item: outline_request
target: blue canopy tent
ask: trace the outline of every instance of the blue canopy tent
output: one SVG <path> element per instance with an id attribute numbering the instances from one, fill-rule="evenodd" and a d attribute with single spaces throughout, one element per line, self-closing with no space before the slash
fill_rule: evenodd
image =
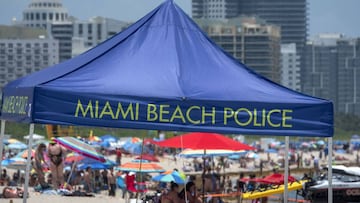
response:
<path id="1" fill-rule="evenodd" d="M 197 131 L 240 134 L 333 137 L 333 102 L 304 95 L 281 86 L 255 73 L 215 45 L 183 11 L 170 0 L 168 0 L 122 32 L 83 54 L 67 61 L 11 82 L 4 88 L 1 113 L 2 127 L 6 126 L 3 120 L 10 120 L 19 122 L 112 127 L 119 128 L 149 129 L 183 131 Z"/>

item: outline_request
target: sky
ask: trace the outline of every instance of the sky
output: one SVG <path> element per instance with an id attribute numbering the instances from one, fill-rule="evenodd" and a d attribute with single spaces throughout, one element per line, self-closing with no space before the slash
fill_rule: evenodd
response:
<path id="1" fill-rule="evenodd" d="M 359 10 L 360 6 L 360 0 L 308 0 L 309 6 L 309 36 L 313 36 L 320 33 L 341 33 L 351 37 L 360 37 L 360 26 L 359 24 L 360 14 Z M 68 10 L 69 14 L 83 20 L 87 19 L 94 16 L 102 16 L 127 21 L 136 21 L 166 0 L 62 0 L 63 4 Z M 22 11 L 29 4 L 30 0 L 0 0 L 0 24 L 10 24 L 13 17 L 15 17 L 19 20 L 21 19 Z M 191 0 L 174 0 L 183 10 L 191 16 Z"/>

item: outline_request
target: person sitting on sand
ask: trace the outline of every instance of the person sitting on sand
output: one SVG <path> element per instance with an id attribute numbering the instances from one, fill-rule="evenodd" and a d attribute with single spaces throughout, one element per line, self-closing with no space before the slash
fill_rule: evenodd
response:
<path id="1" fill-rule="evenodd" d="M 23 193 L 24 193 L 23 189 L 15 187 L 4 187 L 3 192 L 3 198 L 21 198 L 23 197 Z"/>
<path id="2" fill-rule="evenodd" d="M 10 177 L 8 176 L 7 171 L 6 169 L 3 169 L 0 177 L 0 185 L 3 186 L 8 185 L 10 181 Z"/>

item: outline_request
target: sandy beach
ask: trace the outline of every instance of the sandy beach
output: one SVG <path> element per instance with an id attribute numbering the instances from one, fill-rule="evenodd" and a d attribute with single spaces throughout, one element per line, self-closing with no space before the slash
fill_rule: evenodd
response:
<path id="1" fill-rule="evenodd" d="M 91 203 L 99 202 L 108 203 L 131 202 L 121 198 L 121 190 L 117 189 L 116 193 L 116 197 L 110 197 L 107 195 L 107 191 L 103 191 L 99 194 L 95 194 L 95 197 L 68 197 L 57 195 L 53 195 L 43 194 L 35 192 L 33 188 L 29 188 L 30 196 L 26 202 L 33 203 L 62 203 L 66 202 Z M 171 170 L 175 168 L 182 170 L 183 166 L 187 164 L 192 163 L 192 158 L 179 158 L 179 156 L 175 162 L 172 156 L 159 157 L 160 161 L 158 164 L 162 166 L 166 170 Z M 257 165 L 249 162 L 247 168 L 240 168 L 238 161 L 232 161 L 229 168 L 226 169 L 226 173 L 232 174 L 231 178 L 236 179 L 235 174 L 242 172 L 252 172 L 260 170 L 254 166 Z M 355 165 L 356 161 L 356 155 L 357 151 L 352 154 L 335 154 L 333 155 L 343 157 L 348 160 L 342 161 L 335 161 L 336 164 Z M 318 157 L 320 152 L 315 151 L 313 152 L 303 152 L 303 158 L 310 159 L 312 155 Z M 267 160 L 267 153 L 259 153 L 260 158 L 254 160 L 256 164 L 262 160 Z M 135 156 L 124 156 L 122 159 L 122 163 L 130 162 Z M 279 154 L 270 154 L 270 158 L 277 161 Z M 10 199 L 0 199 L 0 203 L 5 203 L 10 202 Z M 324 167 L 328 161 L 323 158 L 320 162 Z M 18 203 L 22 202 L 22 199 L 12 199 L 14 203 Z M 273 169 L 269 167 L 265 167 L 263 171 L 270 171 Z M 189 172 L 188 174 L 201 174 L 199 173 Z M 115 156 L 108 157 L 113 160 L 115 159 Z M 290 169 L 295 169 L 296 167 L 294 164 Z M 307 167 L 310 170 L 313 166 L 311 165 Z M 2 192 L 2 187 L 0 187 L 0 188 Z M 11 169 L 9 172 L 11 173 Z"/>

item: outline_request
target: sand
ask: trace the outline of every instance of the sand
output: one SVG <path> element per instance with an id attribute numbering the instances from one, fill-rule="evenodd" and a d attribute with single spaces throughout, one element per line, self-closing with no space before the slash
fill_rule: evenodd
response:
<path id="1" fill-rule="evenodd" d="M 128 202 L 135 203 L 135 202 L 123 199 L 121 197 L 121 190 L 118 189 L 116 192 L 116 197 L 110 197 L 107 195 L 107 191 L 104 191 L 100 194 L 96 194 L 95 197 L 67 197 L 56 195 L 47 195 L 34 192 L 33 188 L 29 188 L 30 196 L 27 200 L 27 202 L 32 203 L 96 203 L 100 202 L 105 203 L 123 203 Z M 183 166 L 188 163 L 192 163 L 192 159 L 178 158 L 176 162 L 174 161 L 172 156 L 159 157 L 160 161 L 158 164 L 162 166 L 166 170 L 171 170 L 176 168 L 181 170 Z M 237 161 L 233 161 L 229 168 L 225 171 L 235 173 L 242 171 L 254 171 L 254 164 L 250 162 L 247 169 L 239 168 L 239 164 Z M 337 164 L 349 164 L 351 161 L 353 166 L 356 161 L 356 151 L 352 154 L 333 154 L 336 156 L 343 156 L 350 161 L 338 161 Z M 310 159 L 312 155 L 318 157 L 320 152 L 307 152 L 303 154 L 304 158 Z M 121 163 L 125 163 L 130 161 L 135 157 L 131 156 L 124 156 Z M 255 160 L 256 163 L 259 163 L 260 159 L 267 160 L 267 154 L 261 153 L 259 159 Z M 279 155 L 277 154 L 270 154 L 271 158 L 276 161 Z M 10 199 L 0 199 L 0 203 L 6 203 L 10 202 Z M 23 199 L 13 199 L 13 203 L 18 203 L 23 202 Z M 326 165 L 327 161 L 323 158 L 320 162 L 322 165 Z M 116 158 L 114 156 L 110 156 L 110 159 L 114 160 Z M 271 167 L 266 169 L 271 170 Z M 3 187 L 0 187 L 1 192 Z M 309 168 L 313 167 L 311 164 Z"/>

